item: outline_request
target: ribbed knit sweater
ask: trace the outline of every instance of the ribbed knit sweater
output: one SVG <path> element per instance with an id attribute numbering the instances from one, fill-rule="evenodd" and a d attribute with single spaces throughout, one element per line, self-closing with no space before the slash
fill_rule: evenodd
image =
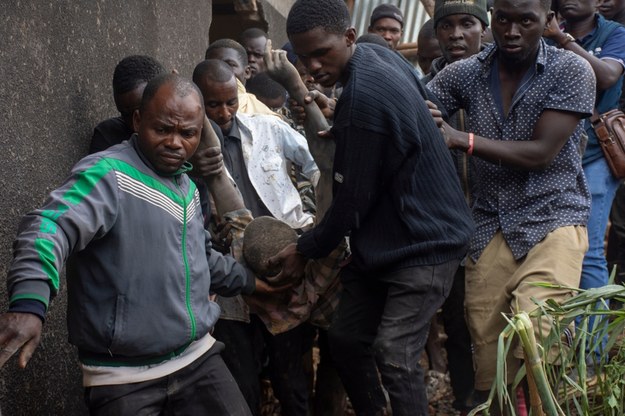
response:
<path id="1" fill-rule="evenodd" d="M 310 259 L 326 256 L 339 242 L 343 236 L 349 234 L 353 257 L 352 266 L 364 271 L 391 270 L 409 266 L 440 264 L 463 256 L 474 228 L 446 145 L 430 114 L 423 97 L 427 97 L 427 91 L 420 82 L 413 68 L 394 51 L 374 45 L 358 44 L 345 69 L 343 90 L 336 107 L 332 133 L 336 141 L 334 168 L 333 202 L 322 221 L 313 229 L 303 234 L 298 241 L 298 251 Z"/>

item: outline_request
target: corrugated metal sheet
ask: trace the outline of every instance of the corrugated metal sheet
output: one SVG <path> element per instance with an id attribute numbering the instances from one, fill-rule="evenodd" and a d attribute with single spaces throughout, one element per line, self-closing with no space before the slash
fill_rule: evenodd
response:
<path id="1" fill-rule="evenodd" d="M 404 18 L 404 33 L 401 42 L 403 43 L 416 42 L 419 30 L 423 24 L 429 17 L 425 9 L 419 0 L 355 0 L 352 15 L 352 23 L 356 29 L 359 36 L 367 32 L 370 16 L 374 8 L 381 4 L 394 4 L 402 11 Z"/>

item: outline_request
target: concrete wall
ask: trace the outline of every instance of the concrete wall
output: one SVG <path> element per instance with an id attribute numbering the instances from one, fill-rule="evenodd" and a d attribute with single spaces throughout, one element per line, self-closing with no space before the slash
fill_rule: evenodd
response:
<path id="1" fill-rule="evenodd" d="M 111 80 L 114 67 L 119 60 L 130 54 L 146 54 L 154 56 L 169 68 L 177 68 L 182 75 L 189 76 L 196 63 L 201 60 L 207 46 L 211 12 L 211 0 L 178 0 L 174 2 L 163 0 L 73 0 L 6 0 L 0 9 L 0 180 L 3 196 L 0 200 L 0 275 L 4 277 L 11 258 L 11 245 L 19 219 L 23 214 L 41 204 L 48 192 L 61 183 L 72 165 L 86 153 L 93 127 L 101 120 L 115 115 L 111 89 Z M 65 322 L 65 292 L 52 303 L 44 330 L 43 340 L 26 370 L 18 369 L 14 357 L 0 372 L 0 408 L 3 416 L 24 415 L 85 415 L 80 376 L 75 351 L 67 342 Z M 0 285 L 0 310 L 6 310 L 7 298 L 5 285 Z"/>

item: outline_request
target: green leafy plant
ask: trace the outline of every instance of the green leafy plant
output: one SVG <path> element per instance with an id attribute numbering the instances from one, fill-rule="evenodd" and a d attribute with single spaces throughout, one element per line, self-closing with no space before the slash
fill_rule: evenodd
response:
<path id="1" fill-rule="evenodd" d="M 572 415 L 625 415 L 625 347 L 622 340 L 625 329 L 625 309 L 621 307 L 610 309 L 609 302 L 620 305 L 625 303 L 625 286 L 610 284 L 604 287 L 586 290 L 539 283 L 542 287 L 569 290 L 577 294 L 561 304 L 551 300 L 544 302 L 535 301 L 538 308 L 529 314 L 524 312 L 506 318 L 509 324 L 499 336 L 496 378 L 487 401 L 473 410 L 469 415 L 489 415 L 491 409 L 498 408 L 505 414 L 513 416 L 517 414 L 513 392 L 525 378 L 529 385 L 531 415 L 567 416 Z M 517 340 L 522 345 L 526 359 L 513 380 L 507 380 L 506 357 Z M 533 326 L 543 319 L 551 320 L 552 328 L 550 334 L 538 334 L 542 342 L 537 342 Z M 577 324 L 573 337 L 571 329 L 577 320 Z"/>

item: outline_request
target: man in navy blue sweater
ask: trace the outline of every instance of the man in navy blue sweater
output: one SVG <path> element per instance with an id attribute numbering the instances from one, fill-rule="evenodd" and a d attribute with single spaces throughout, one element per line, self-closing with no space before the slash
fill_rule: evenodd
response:
<path id="1" fill-rule="evenodd" d="M 418 363 L 427 337 L 430 319 L 448 294 L 454 273 L 466 250 L 473 226 L 448 150 L 424 100 L 426 93 L 411 65 L 390 49 L 373 45 L 355 44 L 355 30 L 349 24 L 349 14 L 343 0 L 298 0 L 292 8 L 287 21 L 287 31 L 295 52 L 317 82 L 326 88 L 341 82 L 343 91 L 336 107 L 333 126 L 330 133 L 336 143 L 333 173 L 333 201 L 322 221 L 271 260 L 283 264 L 282 273 L 301 277 L 305 260 L 324 257 L 333 250 L 345 235 L 349 235 L 352 252 L 351 263 L 340 273 L 344 288 L 336 316 L 329 333 L 331 350 L 352 403 L 358 415 L 382 414 L 387 403 L 378 381 L 378 370 L 389 396 L 394 415 L 428 415 L 428 405 L 423 383 L 423 372 Z"/>

